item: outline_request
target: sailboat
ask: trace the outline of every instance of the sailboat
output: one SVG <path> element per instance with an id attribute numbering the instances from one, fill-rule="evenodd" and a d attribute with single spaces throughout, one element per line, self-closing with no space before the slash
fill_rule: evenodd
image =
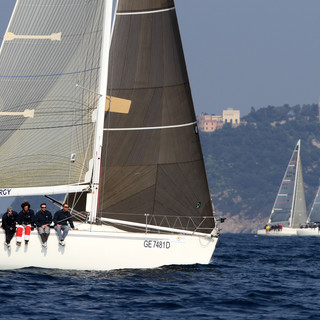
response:
<path id="1" fill-rule="evenodd" d="M 298 230 L 297 232 L 298 236 L 320 236 L 320 230 L 319 225 L 320 227 L 320 186 L 319 186 L 315 197 L 309 214 L 306 223 L 305 227 Z"/>
<path id="2" fill-rule="evenodd" d="M 306 223 L 307 217 L 305 197 L 301 162 L 300 155 L 300 149 L 301 141 L 298 140 L 291 157 L 274 203 L 268 223 L 264 229 L 258 230 L 257 235 L 276 236 L 292 236 L 297 235 L 297 230 Z"/>
<path id="3" fill-rule="evenodd" d="M 23 196 L 27 201 L 29 196 L 46 195 L 54 202 L 57 194 L 65 194 L 78 230 L 70 231 L 65 246 L 59 246 L 57 237 L 53 229 L 48 240 L 48 249 L 42 248 L 36 230 L 32 232 L 28 246 L 16 246 L 13 239 L 10 249 L 0 245 L 0 269 L 35 267 L 83 270 L 108 270 L 124 268 L 151 268 L 175 264 L 209 264 L 219 236 L 209 190 L 175 8 L 173 0 L 119 0 L 116 5 L 115 16 L 112 23 L 112 0 L 17 0 L 0 50 L 0 198 Z"/>

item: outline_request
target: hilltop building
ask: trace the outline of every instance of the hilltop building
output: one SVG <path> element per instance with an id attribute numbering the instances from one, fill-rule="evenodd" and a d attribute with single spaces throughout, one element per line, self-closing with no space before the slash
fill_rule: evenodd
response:
<path id="1" fill-rule="evenodd" d="M 235 110 L 231 108 L 229 108 L 225 110 L 222 110 L 222 114 L 219 116 L 215 115 L 211 115 L 205 114 L 203 113 L 197 116 L 199 130 L 205 132 L 213 132 L 218 129 L 222 128 L 224 124 L 229 123 L 234 127 L 238 126 L 240 123 L 240 110 Z"/>
<path id="2" fill-rule="evenodd" d="M 200 131 L 207 132 L 213 132 L 217 129 L 222 128 L 223 126 L 222 116 L 210 115 L 205 114 L 201 114 L 197 116 L 198 123 L 198 127 Z"/>

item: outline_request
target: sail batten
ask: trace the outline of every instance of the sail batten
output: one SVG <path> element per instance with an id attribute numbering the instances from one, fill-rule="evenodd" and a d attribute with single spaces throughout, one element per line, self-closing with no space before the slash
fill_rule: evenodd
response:
<path id="1" fill-rule="evenodd" d="M 197 121 L 195 121 L 193 122 L 184 124 L 172 125 L 167 126 L 149 127 L 131 128 L 104 128 L 105 131 L 119 131 L 144 130 L 151 130 L 168 129 L 177 128 L 181 127 L 190 126 L 197 124 Z"/>
<path id="2" fill-rule="evenodd" d="M 131 11 L 129 12 L 145 11 L 149 10 L 149 11 L 165 9 L 171 8 L 175 8 L 173 0 L 122 0 L 118 2 L 117 13 Z"/>
<path id="3" fill-rule="evenodd" d="M 86 70 L 73 71 L 75 72 L 61 73 L 43 74 L 25 75 L 0 75 L 0 78 L 28 78 L 47 77 L 52 77 L 68 75 L 77 74 L 93 71 L 99 69 L 99 67 L 95 67 L 97 68 L 86 69 Z"/>
<path id="4" fill-rule="evenodd" d="M 172 8 L 162 9 L 155 10 L 143 11 L 139 11 L 123 12 L 118 12 L 115 14 L 119 16 L 122 15 L 136 15 L 147 14 L 151 14 L 165 12 L 172 10 L 175 10 L 175 7 L 170 7 Z"/>

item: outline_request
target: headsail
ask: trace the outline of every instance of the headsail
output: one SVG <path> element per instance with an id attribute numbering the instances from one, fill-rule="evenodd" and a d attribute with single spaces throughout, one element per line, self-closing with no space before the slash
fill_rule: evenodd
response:
<path id="1" fill-rule="evenodd" d="M 296 145 L 289 162 L 278 192 L 271 214 L 269 221 L 270 224 L 280 224 L 291 227 L 296 228 L 305 223 L 307 218 L 306 211 L 306 207 L 301 163 L 300 154 L 300 139 Z"/>
<path id="2" fill-rule="evenodd" d="M 128 108 L 126 112 L 118 112 L 106 104 L 105 124 L 99 204 L 99 216 L 106 218 L 112 218 L 140 223 L 147 222 L 164 227 L 175 228 L 210 233 L 214 227 L 213 210 L 208 187 L 191 94 L 174 4 L 173 0 L 150 0 L 146 1 L 128 0 L 119 0 L 117 8 L 110 52 L 108 91 L 112 105 L 113 97 L 122 99 Z"/>
<path id="3" fill-rule="evenodd" d="M 98 90 L 100 66 L 100 58 L 104 0 L 72 0 L 68 1 L 52 0 L 18 0 L 2 44 L 0 59 L 0 188 L 39 188 L 39 194 L 43 193 L 40 187 L 70 185 L 87 183 L 91 180 L 93 144 L 95 127 L 95 112 L 99 98 Z M 64 192 L 73 190 L 67 188 Z"/>
<path id="4" fill-rule="evenodd" d="M 298 228 L 306 223 L 307 217 L 306 203 L 305 199 L 304 184 L 303 180 L 302 167 L 300 155 L 300 139 L 299 142 L 299 151 L 298 158 L 296 184 L 295 197 L 294 202 L 295 200 L 292 218 L 291 225 L 294 228 Z"/>
<path id="5" fill-rule="evenodd" d="M 320 186 L 319 186 L 310 211 L 307 221 L 307 223 L 320 223 Z"/>

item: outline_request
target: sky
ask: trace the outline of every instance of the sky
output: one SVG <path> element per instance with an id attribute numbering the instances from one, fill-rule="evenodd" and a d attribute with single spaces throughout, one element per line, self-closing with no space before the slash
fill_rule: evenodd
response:
<path id="1" fill-rule="evenodd" d="M 319 35 L 320 27 L 320 0 L 175 0 L 176 7 L 195 107 L 197 113 L 221 114 L 221 110 L 228 108 L 240 109 L 242 116 L 248 114 L 253 106 L 257 110 L 270 105 L 275 106 L 317 103 L 320 97 L 320 39 Z M 15 0 L 0 0 L 0 37 L 4 35 Z"/>

